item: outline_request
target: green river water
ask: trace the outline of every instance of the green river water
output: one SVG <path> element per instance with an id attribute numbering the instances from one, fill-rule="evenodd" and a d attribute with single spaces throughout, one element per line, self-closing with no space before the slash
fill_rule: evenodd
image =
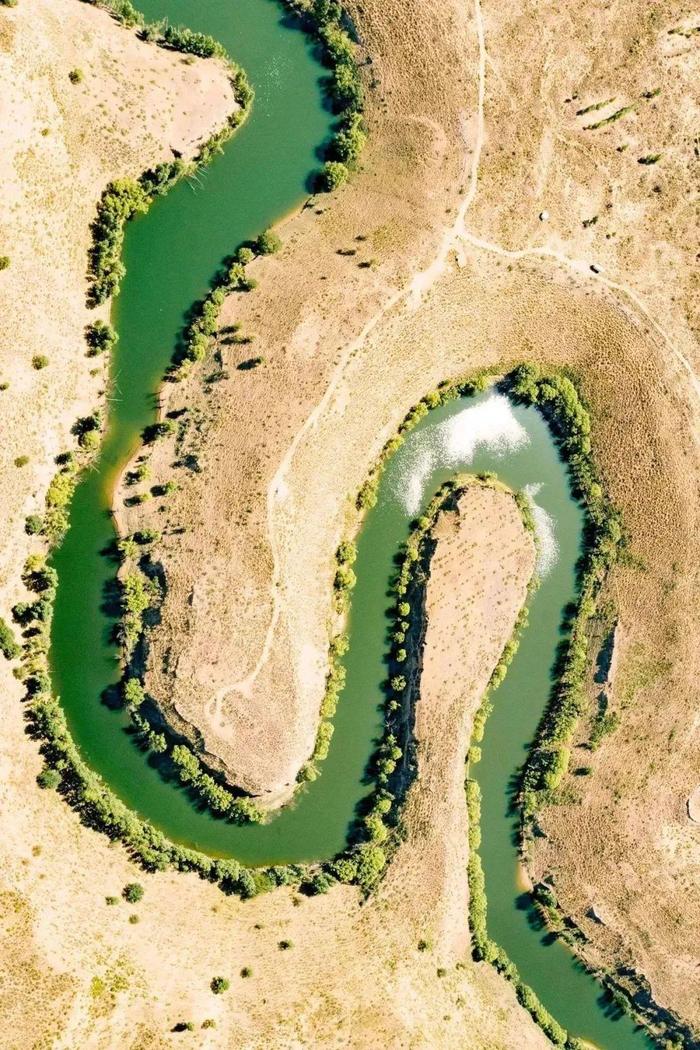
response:
<path id="1" fill-rule="evenodd" d="M 566 947 L 537 927 L 535 912 L 521 897 L 517 882 L 517 817 L 510 809 L 511 780 L 523 761 L 550 689 L 550 674 L 564 606 L 573 596 L 583 517 L 569 490 L 566 472 L 541 415 L 494 394 L 453 402 L 429 413 L 386 467 L 377 505 L 368 515 L 358 540 L 357 585 L 353 593 L 346 684 L 335 720 L 335 734 L 320 777 L 268 825 L 233 826 L 194 806 L 186 792 L 166 779 L 130 739 L 127 717 L 100 701 L 104 689 L 119 678 L 117 654 L 109 639 L 112 623 L 102 609 L 105 586 L 114 578 L 115 566 L 101 553 L 114 539 L 111 505 L 114 482 L 138 444 L 141 429 L 155 418 L 157 390 L 190 305 L 204 295 L 223 257 L 299 204 L 332 121 L 323 103 L 320 80 L 323 73 L 305 36 L 287 23 L 275 0 L 141 0 L 139 5 L 149 19 L 168 18 L 216 36 L 246 70 L 257 95 L 249 119 L 194 187 L 183 182 L 127 228 L 124 260 L 128 271 L 112 315 L 121 339 L 113 356 L 109 421 L 99 463 L 78 486 L 71 509 L 71 528 L 52 561 L 60 575 L 52 629 L 51 670 L 72 733 L 85 758 L 125 803 L 177 841 L 215 856 L 233 856 L 250 865 L 325 859 L 342 849 L 359 800 L 369 791 L 365 767 L 381 730 L 381 684 L 386 676 L 388 584 L 397 547 L 408 535 L 411 521 L 441 483 L 460 471 L 494 470 L 510 487 L 543 486 L 534 495 L 539 517 L 555 531 L 556 551 L 531 604 L 530 622 L 505 682 L 496 693 L 476 772 L 482 791 L 482 857 L 489 905 L 488 932 L 503 947 L 553 1016 L 572 1032 L 608 1050 L 642 1050 L 654 1044 L 605 1002 L 599 985 L 579 967 Z"/>

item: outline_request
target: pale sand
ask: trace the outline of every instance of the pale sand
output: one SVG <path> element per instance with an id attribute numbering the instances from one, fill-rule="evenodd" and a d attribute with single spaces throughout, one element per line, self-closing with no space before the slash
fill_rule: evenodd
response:
<path id="1" fill-rule="evenodd" d="M 75 444 L 69 429 L 78 417 L 91 413 L 103 400 L 107 360 L 85 357 L 84 327 L 90 320 L 108 315 L 108 306 L 90 311 L 85 307 L 90 227 L 100 194 L 111 178 L 137 175 L 157 162 L 173 158 L 173 148 L 190 157 L 200 143 L 223 124 L 235 104 L 225 68 L 219 62 L 199 60 L 187 63 L 183 55 L 140 42 L 134 32 L 118 26 L 106 13 L 77 0 L 29 0 L 12 9 L 0 7 L 0 96 L 2 100 L 0 167 L 0 255 L 9 255 L 11 266 L 0 273 L 0 382 L 9 382 L 9 389 L 0 393 L 0 531 L 4 538 L 0 551 L 0 611 L 3 615 L 18 595 L 19 573 L 31 543 L 23 530 L 25 516 L 42 511 L 45 490 L 55 470 L 54 456 Z M 42 371 L 32 369 L 32 358 L 39 353 L 50 360 Z M 84 81 L 74 86 L 67 76 L 74 67 L 82 69 Z M 15 458 L 27 455 L 31 461 L 20 469 L 14 466 Z"/>
<path id="2" fill-rule="evenodd" d="M 513 991 L 490 966 L 469 961 L 466 868 L 467 825 L 463 786 L 465 753 L 473 714 L 521 606 L 534 561 L 533 546 L 510 496 L 478 488 L 461 499 L 459 512 L 443 515 L 427 596 L 428 619 L 421 698 L 417 705 L 418 775 L 409 792 L 404 824 L 407 832 L 376 895 L 362 905 L 355 889 L 337 886 L 325 896 L 296 900 L 284 889 L 243 904 L 191 875 L 136 872 L 120 846 L 81 826 L 57 794 L 40 791 L 32 781 L 40 766 L 34 748 L 27 747 L 17 684 L 11 689 L 0 761 L 0 805 L 4 814 L 21 814 L 21 819 L 5 819 L 1 840 L 4 925 L 0 943 L 0 1018 L 8 1050 L 43 1044 L 62 1050 L 75 1048 L 196 1046 L 245 1049 L 327 1047 L 495 1050 L 544 1050 L 550 1044 L 516 1001 Z M 106 906 L 104 899 L 136 878 L 146 889 L 139 905 Z M 208 983 L 215 974 L 229 977 L 232 988 L 223 996 L 213 996 Z M 197 1024 L 193 1035 L 170 1034 L 174 1024 L 191 1020 Z M 203 1018 L 216 1018 L 217 1029 L 204 1031 L 199 1027 Z M 238 976 L 245 965 L 253 969 L 249 979 Z M 293 943 L 286 952 L 278 948 L 282 938 Z M 135 926 L 127 921 L 131 912 L 142 918 Z"/>

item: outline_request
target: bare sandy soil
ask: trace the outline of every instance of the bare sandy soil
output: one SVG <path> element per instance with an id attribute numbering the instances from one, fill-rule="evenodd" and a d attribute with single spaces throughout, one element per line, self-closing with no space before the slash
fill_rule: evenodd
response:
<path id="1" fill-rule="evenodd" d="M 55 455 L 75 444 L 69 429 L 78 417 L 92 413 L 102 398 L 106 375 L 104 361 L 85 357 L 84 325 L 108 311 L 86 309 L 86 270 L 91 224 L 100 194 L 112 177 L 136 176 L 155 163 L 172 158 L 173 148 L 190 157 L 202 140 L 223 124 L 235 105 L 226 70 L 217 62 L 184 62 L 184 56 L 140 42 L 134 33 L 118 26 L 106 13 L 74 0 L 31 0 L 0 12 L 0 89 L 2 97 L 2 148 L 0 152 L 0 255 L 9 256 L 11 265 L 0 272 L 0 383 L 10 384 L 0 395 L 3 440 L 0 444 L 0 529 L 4 538 L 0 555 L 0 596 L 5 613 L 30 543 L 22 530 L 26 515 L 41 511 Z M 40 371 L 31 366 L 35 355 L 44 355 L 49 361 Z M 81 69 L 83 83 L 71 84 L 69 71 Z M 17 468 L 14 460 L 25 455 L 30 461 Z"/>
<path id="2" fill-rule="evenodd" d="M 2 928 L 0 934 L 0 1017 L 3 1046 L 16 1050 L 28 1047 L 238 1047 L 242 1050 L 328 1046 L 368 1048 L 451 1048 L 544 1050 L 549 1043 L 491 967 L 469 961 L 466 864 L 467 823 L 463 785 L 465 751 L 473 713 L 522 603 L 535 555 L 512 498 L 490 490 L 474 489 L 441 521 L 426 605 L 428 618 L 421 695 L 417 710 L 418 774 L 409 792 L 405 816 L 406 832 L 377 894 L 362 904 L 356 890 L 338 885 L 324 897 L 294 897 L 287 889 L 244 903 L 189 875 L 136 873 L 120 846 L 110 847 L 104 837 L 80 826 L 58 796 L 40 791 L 32 781 L 40 765 L 33 750 L 23 745 L 23 719 L 15 685 L 3 736 L 0 776 L 2 813 L 22 813 L 22 820 L 5 820 L 2 839 Z M 105 903 L 136 877 L 146 890 L 139 905 Z M 216 974 L 230 978 L 231 988 L 222 996 L 213 995 L 208 984 Z M 172 1031 L 182 1021 L 195 1025 L 192 1034 Z M 200 1028 L 206 1018 L 216 1021 L 216 1028 Z"/>
<path id="3" fill-rule="evenodd" d="M 356 523 L 353 498 L 379 450 L 408 408 L 442 379 L 497 362 L 533 360 L 574 368 L 593 412 L 596 448 L 612 497 L 624 512 L 633 557 L 612 575 L 609 596 L 623 625 L 612 699 L 622 723 L 597 751 L 577 757 L 593 774 L 572 779 L 531 862 L 534 873 L 554 870 L 560 901 L 582 924 L 606 963 L 623 960 L 645 973 L 659 1002 L 698 1024 L 697 960 L 700 956 L 700 829 L 688 817 L 687 799 L 700 780 L 696 703 L 698 578 L 697 321 L 697 229 L 689 187 L 696 154 L 698 38 L 669 32 L 693 21 L 681 5 L 626 0 L 593 9 L 563 4 L 427 5 L 369 0 L 352 11 L 370 56 L 369 142 L 360 172 L 342 192 L 283 224 L 284 251 L 254 264 L 257 292 L 227 302 L 221 324 L 239 322 L 266 364 L 249 372 L 235 369 L 248 348 L 219 345 L 230 378 L 205 390 L 199 374 L 167 393 L 169 409 L 186 403 L 209 419 L 200 451 L 204 474 L 178 478 L 182 489 L 169 502 L 170 521 L 188 526 L 186 538 L 163 544 L 169 588 L 162 627 L 154 634 L 150 687 L 172 704 L 173 719 L 199 726 L 210 751 L 244 787 L 273 794 L 287 787 L 312 748 L 324 676 L 335 546 Z M 197 1018 L 230 1009 L 250 1041 L 271 1034 L 290 1047 L 315 1039 L 347 1046 L 345 1023 L 371 1032 L 390 1022 L 384 1045 L 431 1045 L 436 1024 L 446 1046 L 483 1032 L 484 1046 L 523 1046 L 530 1023 L 511 1013 L 509 990 L 488 971 L 480 984 L 471 965 L 448 980 L 465 981 L 468 1018 L 446 1003 L 446 978 L 431 980 L 428 954 L 391 948 L 375 972 L 365 921 L 390 941 L 407 904 L 392 868 L 377 900 L 358 911 L 355 895 L 342 889 L 292 909 L 284 891 L 248 905 L 226 900 L 189 877 L 149 876 L 141 925 L 127 925 L 125 906 L 96 912 L 94 902 L 135 876 L 125 858 L 31 786 L 39 761 L 23 735 L 19 703 L 10 704 L 6 730 L 5 813 L 22 813 L 3 838 L 14 946 L 48 1005 L 40 1016 L 19 997 L 14 1001 L 36 1025 L 74 1024 L 98 1045 L 110 1045 L 107 1032 L 122 1032 L 136 1045 L 157 1045 L 173 1002 Z M 75 416 L 91 407 L 102 380 L 80 387 L 82 315 L 65 338 L 65 366 L 36 422 L 36 448 L 43 437 L 45 478 Z M 37 473 L 22 497 L 17 481 L 40 469 L 25 414 L 12 419 L 10 458 L 32 452 L 32 464 L 9 473 L 5 580 L 16 579 L 24 553 L 21 519 L 40 504 L 44 474 Z M 248 964 L 269 974 L 281 1012 L 269 1009 L 272 990 L 236 980 L 235 1001 L 210 999 L 208 979 Z M 115 965 L 134 973 L 130 993 L 86 994 L 93 974 L 111 982 Z M 70 241 L 80 308 L 89 208 Z M 294 981 L 283 982 L 276 942 L 288 933 L 308 954 L 294 954 Z M 25 405 L 51 370 L 31 371 L 23 365 Z M 360 987 L 378 992 L 360 1016 L 347 1005 Z M 586 126 L 630 104 L 635 109 L 596 131 Z M 443 849 L 458 852 L 465 833 L 452 825 Z M 162 656 L 170 648 L 179 655 L 170 675 L 162 673 Z M 607 919 L 603 927 L 584 918 L 592 902 Z M 169 479 L 165 445 L 153 481 Z M 325 986 L 319 976 L 335 963 L 342 978 Z M 38 312 L 24 309 L 10 345 Z M 128 528 L 146 524 L 149 511 L 129 512 Z M 265 945 L 257 921 L 276 931 Z M 413 1000 L 425 995 L 425 1013 L 413 1013 Z M 614 98 L 608 105 L 577 116 L 577 111 Z"/>
<path id="4" fill-rule="evenodd" d="M 286 787 L 311 750 L 323 681 L 335 546 L 356 519 L 351 502 L 377 453 L 406 410 L 439 381 L 485 365 L 530 360 L 574 368 L 594 415 L 595 445 L 612 496 L 624 513 L 634 558 L 615 573 L 610 589 L 626 631 L 619 675 L 634 675 L 635 652 L 659 671 L 637 688 L 619 730 L 593 758 L 594 776 L 575 779 L 579 805 L 554 809 L 547 819 L 556 846 L 533 860 L 536 869 L 555 865 L 561 900 L 578 915 L 591 898 L 625 908 L 619 939 L 605 957 L 630 960 L 646 973 L 660 1002 L 700 1021 L 691 992 L 699 950 L 698 829 L 688 818 L 686 801 L 699 780 L 694 692 L 697 673 L 698 529 L 696 225 L 690 194 L 698 51 L 692 40 L 668 32 L 687 21 L 681 6 L 626 3 L 579 14 L 560 4 L 509 9 L 507 20 L 488 4 L 474 9 L 462 32 L 404 17 L 396 48 L 385 37 L 391 11 L 369 2 L 357 17 L 379 84 L 369 109 L 370 141 L 361 172 L 335 202 L 324 201 L 283 225 L 284 250 L 254 265 L 261 285 L 254 295 L 229 299 L 221 322 L 239 322 L 266 364 L 250 372 L 235 370 L 248 348 L 219 345 L 230 378 L 205 389 L 196 378 L 168 393 L 168 409 L 191 405 L 211 420 L 201 450 L 204 474 L 186 478 L 170 506 L 171 522 L 188 526 L 186 541 L 164 545 L 169 587 L 162 626 L 154 636 L 150 685 L 157 696 L 172 697 L 179 718 L 202 729 L 207 747 L 241 785 L 273 795 Z M 406 209 L 401 187 L 420 166 L 386 136 L 386 124 L 409 103 L 431 118 L 436 79 L 441 83 L 439 114 L 455 107 L 443 153 L 419 173 L 426 198 Z M 423 33 L 441 34 L 447 63 L 417 68 Z M 400 94 L 390 89 L 403 61 L 418 70 Z M 635 109 L 596 131 L 587 126 L 616 112 L 617 103 Z M 167 650 L 180 654 L 166 676 L 161 659 Z M 577 117 L 577 111 L 614 97 L 618 101 Z M 433 215 L 431 234 L 414 225 Z M 386 241 L 389 210 L 397 235 Z M 619 878 L 620 864 L 630 870 L 629 885 Z M 129 527 L 148 520 L 138 511 Z M 460 50 L 459 74 L 450 57 Z M 602 945 L 601 929 L 587 929 Z"/>

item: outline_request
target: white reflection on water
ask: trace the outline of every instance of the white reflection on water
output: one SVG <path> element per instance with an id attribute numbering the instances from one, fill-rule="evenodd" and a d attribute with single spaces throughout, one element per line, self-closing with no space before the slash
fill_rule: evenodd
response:
<path id="1" fill-rule="evenodd" d="M 465 409 L 434 427 L 425 429 L 404 453 L 402 469 L 394 484 L 394 495 L 403 505 L 409 514 L 415 515 L 423 503 L 425 484 L 434 470 L 443 467 L 464 468 L 471 463 L 478 449 L 487 449 L 495 458 L 516 450 L 529 443 L 529 435 L 514 414 L 512 405 L 508 398 L 500 394 L 492 394 L 486 400 Z"/>
<path id="2" fill-rule="evenodd" d="M 540 577 L 544 577 L 550 572 L 557 560 L 559 548 L 555 533 L 555 522 L 551 515 L 534 500 L 542 488 L 542 484 L 527 484 L 523 490 L 530 502 L 538 544 L 537 571 Z"/>

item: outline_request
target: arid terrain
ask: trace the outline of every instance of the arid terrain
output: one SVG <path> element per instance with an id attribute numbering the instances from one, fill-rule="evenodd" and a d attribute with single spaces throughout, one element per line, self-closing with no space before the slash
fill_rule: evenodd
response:
<path id="1" fill-rule="evenodd" d="M 201 733 L 211 761 L 236 783 L 273 804 L 288 793 L 313 746 L 327 665 L 336 547 L 359 526 L 354 495 L 408 409 L 444 379 L 527 360 L 570 369 L 592 411 L 593 445 L 610 497 L 622 513 L 629 549 L 605 586 L 609 620 L 619 621 L 609 701 L 620 722 L 595 751 L 588 746 L 601 686 L 590 677 L 590 715 L 583 718 L 571 770 L 528 863 L 534 877 L 553 875 L 560 907 L 587 933 L 587 958 L 610 968 L 624 964 L 644 976 L 658 1005 L 700 1028 L 700 827 L 687 803 L 700 782 L 697 710 L 699 550 L 697 173 L 700 47 L 696 16 L 680 4 L 629 0 L 583 9 L 564 3 L 498 5 L 367 1 L 347 6 L 357 28 L 365 80 L 368 141 L 358 173 L 338 193 L 317 198 L 279 227 L 283 250 L 250 264 L 259 287 L 225 302 L 220 326 L 239 324 L 265 362 L 253 370 L 236 369 L 249 350 L 220 337 L 216 349 L 230 378 L 204 384 L 211 360 L 163 393 L 163 412 L 187 408 L 205 423 L 183 445 L 201 458 L 202 473 L 173 472 L 173 443 L 159 442 L 151 456 L 152 482 L 179 481 L 163 516 L 152 503 L 127 509 L 117 492 L 119 527 L 171 526 L 158 551 L 169 584 L 160 625 L 151 633 L 148 687 L 178 728 Z M 102 904 L 137 875 L 122 849 L 82 826 L 60 798 L 36 789 L 37 747 L 25 736 L 19 686 L 4 663 L 2 883 L 5 927 L 0 1000 L 8 1046 L 168 1046 L 189 1037 L 167 1034 L 179 1021 L 216 1019 L 218 1028 L 192 1037 L 209 1046 L 532 1047 L 550 1045 L 494 970 L 468 961 L 465 806 L 461 780 L 470 720 L 522 602 L 533 555 L 511 499 L 488 489 L 466 497 L 458 519 L 443 520 L 428 593 L 428 630 L 416 728 L 419 775 L 406 801 L 403 841 L 378 892 L 364 905 L 348 886 L 296 901 L 287 889 L 241 904 L 189 875 L 141 875 L 147 897 L 135 908 Z M 0 249 L 12 262 L 0 275 L 0 426 L 4 441 L 0 500 L 6 537 L 0 561 L 1 613 L 8 619 L 29 545 L 23 517 L 37 509 L 74 419 L 98 406 L 106 378 L 84 355 L 85 261 L 96 200 L 110 177 L 137 173 L 177 148 L 187 154 L 224 120 L 232 102 L 223 70 L 151 47 L 78 0 L 22 0 L 15 10 L 0 9 L 3 134 Z M 216 972 L 232 977 L 229 994 L 213 1001 L 208 983 Z M 67 79 L 76 64 L 86 73 L 79 86 Z M 50 358 L 41 371 L 31 367 L 37 352 Z"/>

